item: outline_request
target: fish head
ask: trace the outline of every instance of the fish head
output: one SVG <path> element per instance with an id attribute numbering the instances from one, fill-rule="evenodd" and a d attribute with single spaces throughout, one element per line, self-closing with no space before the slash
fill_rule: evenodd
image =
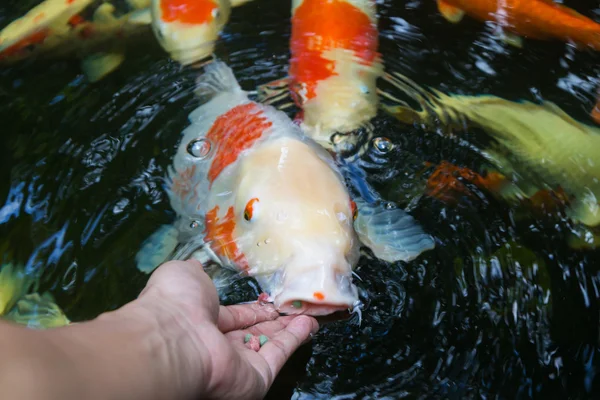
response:
<path id="1" fill-rule="evenodd" d="M 235 199 L 234 203 L 235 225 L 232 237 L 247 264 L 247 273 L 255 278 L 280 312 L 290 314 L 324 315 L 352 308 L 358 299 L 357 289 L 352 282 L 352 269 L 358 260 L 359 254 L 358 240 L 353 227 L 353 205 L 342 178 L 328 153 L 322 148 L 313 142 L 284 137 L 276 140 L 271 140 L 248 153 L 240 163 L 235 188 Z"/>
<path id="2" fill-rule="evenodd" d="M 152 0 L 152 27 L 158 41 L 164 50 L 168 52 L 173 59 L 183 65 L 188 65 L 208 57 L 213 53 L 215 43 L 221 31 L 228 20 L 231 12 L 230 2 L 223 0 Z"/>

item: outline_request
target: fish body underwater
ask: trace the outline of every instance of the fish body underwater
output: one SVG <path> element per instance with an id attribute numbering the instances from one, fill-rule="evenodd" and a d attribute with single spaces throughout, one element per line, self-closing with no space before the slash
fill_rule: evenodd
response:
<path id="1" fill-rule="evenodd" d="M 568 7 L 548 0 L 437 0 L 438 8 L 443 16 L 450 22 L 459 23 L 465 14 L 481 21 L 490 21 L 496 23 L 507 32 L 504 37 L 508 43 L 520 47 L 522 43 L 520 36 L 536 39 L 545 40 L 553 39 L 565 41 L 572 41 L 579 45 L 584 47 L 588 46 L 595 50 L 600 50 L 600 24 Z"/>
<path id="2" fill-rule="evenodd" d="M 80 2 L 75 1 L 69 4 L 64 1 L 47 0 L 7 26 L 0 33 L 0 64 L 11 65 L 32 58 L 43 60 L 61 58 L 80 58 L 83 72 L 92 83 L 98 81 L 117 69 L 124 62 L 126 44 L 130 44 L 146 35 L 151 35 L 149 9 L 133 10 L 118 17 L 114 15 L 116 10 L 112 4 L 104 3 L 95 9 L 91 19 L 84 19 L 79 13 L 92 5 L 92 1 Z M 35 17 L 43 14 L 44 20 Z M 80 4 L 80 7 L 73 7 L 72 4 Z"/>
<path id="3" fill-rule="evenodd" d="M 413 83 L 406 84 L 409 80 L 404 78 L 403 82 L 391 80 L 409 96 L 413 96 L 424 110 L 418 111 L 402 106 L 382 106 L 386 111 L 405 122 L 417 122 L 433 128 L 439 124 L 444 131 L 463 131 L 465 126 L 480 128 L 484 136 L 492 140 L 484 144 L 474 144 L 477 149 L 495 169 L 494 174 L 499 173 L 507 178 L 506 183 L 494 178 L 495 191 L 507 200 L 529 198 L 543 190 L 562 191 L 569 197 L 568 217 L 589 227 L 600 226 L 600 166 L 598 155 L 600 147 L 600 129 L 575 120 L 553 103 L 547 102 L 539 105 L 526 101 L 514 102 L 490 95 L 478 96 L 447 95 L 436 90 L 425 91 Z"/>
<path id="4" fill-rule="evenodd" d="M 138 269 L 149 272 L 172 255 L 178 245 L 189 243 L 206 244 L 205 248 L 214 255 L 215 260 L 224 267 L 255 278 L 281 313 L 323 315 L 354 308 L 359 298 L 351 276 L 359 257 L 360 243 L 369 247 L 375 256 L 391 262 L 400 260 L 408 261 L 434 246 L 433 238 L 424 232 L 412 217 L 402 210 L 368 203 L 357 197 L 352 198 L 330 153 L 309 137 L 284 113 L 270 106 L 251 101 L 238 84 L 230 68 L 218 60 L 209 64 L 198 82 L 197 95 L 213 97 L 189 115 L 191 125 L 185 129 L 169 177 L 168 193 L 171 205 L 178 217 L 174 225 L 164 225 L 146 240 L 136 258 Z"/>
<path id="5" fill-rule="evenodd" d="M 369 121 L 376 115 L 378 107 L 376 83 L 383 70 L 383 64 L 378 49 L 379 42 L 377 24 L 376 3 L 372 0 L 292 0 L 292 8 L 290 49 L 291 53 L 288 77 L 265 86 L 275 88 L 283 86 L 283 90 L 289 90 L 297 106 L 302 110 L 298 117 L 305 132 L 324 147 L 332 148 L 332 135 L 337 133 L 346 134 L 368 125 Z M 281 92 L 274 89 L 275 95 Z"/>
<path id="6" fill-rule="evenodd" d="M 71 323 L 64 313 L 58 306 L 50 293 L 44 293 L 41 296 L 37 293 L 26 294 L 34 284 L 34 279 L 26 273 L 24 267 L 15 265 L 11 263 L 5 263 L 0 268 L 0 318 L 5 320 L 14 322 L 31 328 L 42 329 L 63 326 L 67 325 Z"/>
<path id="7" fill-rule="evenodd" d="M 151 0 L 152 25 L 156 38 L 165 51 L 169 53 L 172 59 L 184 65 L 200 61 L 211 56 L 214 50 L 215 44 L 222 30 L 228 21 L 231 13 L 231 9 L 252 0 Z"/>
<path id="8" fill-rule="evenodd" d="M 104 2 L 95 9 L 91 19 L 85 19 L 82 15 L 89 12 L 98 3 L 93 0 L 46 0 L 4 28 L 0 33 L 0 64 L 9 65 L 31 58 L 43 59 L 54 58 L 78 58 L 82 60 L 82 71 L 91 82 L 99 81 L 117 69 L 125 60 L 126 47 L 139 45 L 141 39 L 154 37 L 173 59 L 185 65 L 201 60 L 211 55 L 218 37 L 229 18 L 231 8 L 245 3 L 251 0 L 128 0 L 129 11 L 122 15 L 115 16 L 116 7 L 109 2 Z"/>

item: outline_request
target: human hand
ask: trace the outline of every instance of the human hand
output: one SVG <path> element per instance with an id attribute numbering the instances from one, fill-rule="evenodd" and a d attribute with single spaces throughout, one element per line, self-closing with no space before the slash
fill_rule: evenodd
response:
<path id="1" fill-rule="evenodd" d="M 185 397 L 201 395 L 210 398 L 263 398 L 284 364 L 299 346 L 318 330 L 318 323 L 314 318 L 306 316 L 292 316 L 280 317 L 272 305 L 253 304 L 220 306 L 216 288 L 197 260 L 174 261 L 163 264 L 153 273 L 145 289 L 134 303 L 158 321 L 169 353 L 168 367 L 174 375 L 175 391 Z M 256 336 L 265 335 L 269 339 L 257 352 L 244 345 L 244 337 L 249 333 Z"/>

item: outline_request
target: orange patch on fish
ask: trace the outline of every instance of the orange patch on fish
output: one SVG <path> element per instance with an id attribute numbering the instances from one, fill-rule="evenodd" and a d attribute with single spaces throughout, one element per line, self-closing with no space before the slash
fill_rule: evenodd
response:
<path id="1" fill-rule="evenodd" d="M 358 214 L 357 213 L 357 207 L 356 203 L 352 200 L 350 200 L 350 205 L 352 216 L 353 219 L 356 220 Z"/>
<path id="2" fill-rule="evenodd" d="M 428 178 L 426 186 L 427 186 L 428 195 L 450 204 L 456 203 L 458 197 L 462 195 L 472 196 L 472 192 L 467 188 L 466 184 L 470 183 L 480 188 L 495 191 L 499 190 L 506 181 L 504 176 L 493 172 L 484 177 L 466 167 L 459 167 L 446 161 L 442 161 Z"/>
<path id="3" fill-rule="evenodd" d="M 600 124 L 600 98 L 599 98 L 596 104 L 591 113 L 591 118 L 598 124 Z"/>
<path id="4" fill-rule="evenodd" d="M 290 67 L 291 87 L 297 82 L 306 84 L 306 99 L 314 98 L 317 83 L 334 75 L 335 66 L 333 62 L 323 58 L 322 53 L 330 49 L 341 48 L 354 51 L 356 57 L 365 65 L 369 65 L 377 58 L 378 36 L 377 27 L 364 12 L 347 1 L 339 0 L 304 0 L 300 6 L 296 9 L 292 18 L 291 53 Z"/>
<path id="5" fill-rule="evenodd" d="M 38 31 L 29 36 L 24 38 L 12 45 L 6 48 L 4 51 L 0 52 L 0 59 L 14 55 L 18 54 L 21 51 L 30 46 L 36 45 L 44 42 L 44 41 L 49 35 L 50 31 L 46 28 Z"/>
<path id="6" fill-rule="evenodd" d="M 33 18 L 34 23 L 38 23 L 40 21 L 45 17 L 45 13 L 41 13 L 37 15 Z"/>
<path id="7" fill-rule="evenodd" d="M 316 300 L 323 301 L 325 298 L 324 294 L 320 292 L 315 292 L 314 291 L 313 296 Z"/>
<path id="8" fill-rule="evenodd" d="M 192 191 L 195 190 L 195 186 L 191 184 L 195 179 L 196 166 L 197 165 L 193 164 L 182 172 L 174 177 L 170 186 L 170 190 L 176 195 L 182 199 L 188 198 Z"/>
<path id="9" fill-rule="evenodd" d="M 211 0 L 161 0 L 162 21 L 167 22 L 178 22 L 188 24 L 201 24 L 209 22 L 214 18 L 214 11 L 219 7 Z"/>
<path id="10" fill-rule="evenodd" d="M 272 126 L 272 122 L 267 119 L 257 104 L 253 103 L 247 103 L 233 108 L 216 119 L 206 136 L 208 140 L 216 146 L 215 157 L 208 172 L 208 179 L 211 184 L 227 166 L 236 161 L 241 152 L 251 147 L 263 134 L 268 129 Z"/>
<path id="11" fill-rule="evenodd" d="M 85 22 L 85 19 L 80 15 L 76 14 L 71 17 L 68 22 L 70 25 L 74 27 L 79 25 Z"/>
<path id="12" fill-rule="evenodd" d="M 212 248 L 216 254 L 232 261 L 244 271 L 248 270 L 248 264 L 244 255 L 238 248 L 233 235 L 236 226 L 234 209 L 231 206 L 222 221 L 218 216 L 219 207 L 217 206 L 206 214 L 206 220 L 205 240 L 210 243 Z"/>
<path id="13" fill-rule="evenodd" d="M 501 3 L 496 0 L 444 0 L 438 2 L 441 11 L 446 12 L 453 7 L 463 10 L 467 14 L 482 21 L 498 21 L 501 14 L 504 28 L 519 35 L 537 39 L 545 39 L 556 38 L 565 41 L 571 40 L 584 45 L 588 45 L 600 51 L 600 24 L 568 7 L 550 0 L 505 0 Z"/>

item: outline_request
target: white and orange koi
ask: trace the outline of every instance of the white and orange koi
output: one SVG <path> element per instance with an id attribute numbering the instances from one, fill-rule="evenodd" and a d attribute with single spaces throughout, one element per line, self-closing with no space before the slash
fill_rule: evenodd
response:
<path id="1" fill-rule="evenodd" d="M 177 217 L 176 224 L 163 226 L 145 242 L 136 258 L 138 269 L 148 272 L 173 255 L 177 246 L 202 243 L 221 265 L 255 278 L 281 313 L 323 315 L 354 307 L 358 299 L 357 289 L 352 282 L 352 272 L 358 260 L 360 243 L 369 247 L 377 257 L 387 261 L 412 260 L 424 251 L 434 247 L 434 241 L 405 211 L 380 204 L 370 204 L 359 198 L 352 199 L 341 174 L 330 153 L 311 139 L 281 111 L 270 106 L 251 101 L 239 85 L 230 68 L 221 62 L 211 62 L 199 82 L 199 96 L 209 96 L 210 100 L 192 112 L 189 117 L 191 125 L 185 130 L 170 172 L 169 198 Z"/>
<path id="2" fill-rule="evenodd" d="M 93 82 L 100 80 L 118 68 L 125 58 L 123 39 L 150 33 L 150 9 L 133 11 L 118 17 L 114 17 L 115 7 L 109 3 L 104 3 L 95 10 L 91 20 L 84 19 L 79 13 L 91 4 L 92 0 L 46 0 L 22 17 L 14 21 L 0 32 L 0 64 L 13 64 L 28 58 L 38 57 L 42 59 L 46 58 L 69 57 L 81 58 L 83 71 L 89 80 Z"/>
<path id="3" fill-rule="evenodd" d="M 292 31 L 290 43 L 291 56 L 288 77 L 262 86 L 261 90 L 266 102 L 279 97 L 284 90 L 289 89 L 296 104 L 302 110 L 299 116 L 303 129 L 314 139 L 325 147 L 332 148 L 332 135 L 337 133 L 346 134 L 368 125 L 370 120 L 377 114 L 378 100 L 376 85 L 377 79 L 383 72 L 383 64 L 378 49 L 378 38 L 376 5 L 374 0 L 292 0 Z"/>
<path id="4" fill-rule="evenodd" d="M 215 43 L 225 25 L 229 19 L 232 7 L 238 6 L 252 0 L 152 0 L 151 7 L 153 29 L 157 38 L 163 49 L 169 53 L 171 57 L 183 65 L 187 65 L 205 59 L 213 54 Z"/>

